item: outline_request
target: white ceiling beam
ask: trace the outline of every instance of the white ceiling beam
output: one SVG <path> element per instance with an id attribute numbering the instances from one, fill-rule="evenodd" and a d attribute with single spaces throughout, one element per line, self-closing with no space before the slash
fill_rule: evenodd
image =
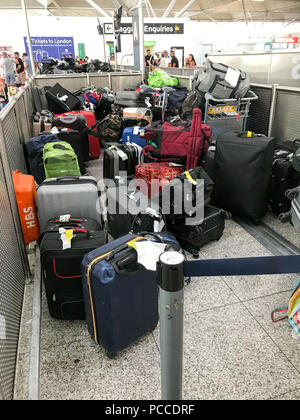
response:
<path id="1" fill-rule="evenodd" d="M 247 25 L 248 25 L 248 21 L 246 9 L 244 0 L 241 0 L 241 2 L 242 6 L 245 19 Z"/>
<path id="2" fill-rule="evenodd" d="M 171 11 L 175 5 L 175 4 L 177 0 L 171 0 L 167 8 L 163 14 L 162 16 L 163 18 L 168 17 Z"/>
<path id="3" fill-rule="evenodd" d="M 151 4 L 150 0 L 146 0 L 146 4 L 147 3 L 152 14 L 155 19 L 157 17 L 155 13 Z"/>
<path id="4" fill-rule="evenodd" d="M 89 4 L 96 10 L 101 14 L 106 17 L 110 18 L 113 17 L 106 12 L 98 5 L 92 0 L 87 0 L 85 1 Z"/>
<path id="5" fill-rule="evenodd" d="M 195 2 L 197 0 L 191 0 L 174 16 L 177 18 L 181 17 Z"/>

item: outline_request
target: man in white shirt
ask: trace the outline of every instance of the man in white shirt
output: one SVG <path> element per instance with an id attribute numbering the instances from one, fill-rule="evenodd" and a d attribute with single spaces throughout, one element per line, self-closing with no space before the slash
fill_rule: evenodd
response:
<path id="1" fill-rule="evenodd" d="M 9 86 L 14 86 L 16 82 L 16 74 L 15 76 L 16 68 L 15 61 L 13 58 L 9 57 L 7 53 L 5 52 L 4 51 L 1 65 L 5 81 L 5 83 Z"/>
<path id="2" fill-rule="evenodd" d="M 171 58 L 169 56 L 168 51 L 165 50 L 163 54 L 163 56 L 160 61 L 160 67 L 169 67 L 171 62 Z"/>

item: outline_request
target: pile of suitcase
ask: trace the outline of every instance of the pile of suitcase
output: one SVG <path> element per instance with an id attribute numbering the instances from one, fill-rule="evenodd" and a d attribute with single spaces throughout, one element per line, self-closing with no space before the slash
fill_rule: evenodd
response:
<path id="1" fill-rule="evenodd" d="M 286 190 L 299 186 L 300 174 L 293 166 L 293 158 L 296 154 L 296 144 L 287 155 L 282 152 L 285 146 L 266 136 L 231 131 L 219 136 L 216 143 L 212 145 L 212 128 L 202 122 L 202 111 L 198 108 L 191 109 L 190 119 L 182 120 L 180 110 L 177 116 L 166 116 L 168 99 L 175 92 L 152 89 L 142 86 L 135 91 L 111 92 L 107 89 L 85 88 L 72 94 L 57 84 L 51 88 L 36 88 L 34 94 L 36 109 L 33 119 L 34 137 L 26 142 L 26 155 L 30 176 L 14 172 L 13 178 L 25 242 L 39 241 L 42 272 L 50 315 L 57 319 L 87 319 L 88 329 L 93 339 L 105 348 L 109 356 L 124 348 L 158 325 L 158 290 L 155 271 L 148 270 L 138 262 L 138 250 L 142 242 L 190 253 L 196 258 L 204 244 L 222 238 L 226 220 L 231 215 L 259 223 L 270 207 L 277 214 L 291 210 L 291 203 L 285 196 Z M 87 174 L 89 161 L 101 157 L 103 172 L 99 176 L 105 187 L 103 191 L 96 179 Z"/>

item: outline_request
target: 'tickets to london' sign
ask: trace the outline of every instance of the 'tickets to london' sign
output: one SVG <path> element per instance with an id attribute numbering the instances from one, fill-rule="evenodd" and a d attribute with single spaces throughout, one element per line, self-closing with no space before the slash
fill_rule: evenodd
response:
<path id="1" fill-rule="evenodd" d="M 184 24 L 182 23 L 177 24 L 171 23 L 144 23 L 144 34 L 160 34 L 164 35 L 168 34 L 173 35 L 180 34 L 184 34 Z M 132 23 L 121 23 L 120 27 L 120 31 L 122 35 L 132 35 Z M 113 35 L 113 27 L 112 23 L 105 23 L 104 26 L 105 35 Z"/>

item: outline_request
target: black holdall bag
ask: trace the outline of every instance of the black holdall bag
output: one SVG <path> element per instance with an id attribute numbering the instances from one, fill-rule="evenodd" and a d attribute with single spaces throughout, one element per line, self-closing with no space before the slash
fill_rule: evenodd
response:
<path id="1" fill-rule="evenodd" d="M 269 205 L 270 209 L 274 214 L 278 215 L 289 211 L 291 207 L 291 201 L 286 196 L 286 191 L 298 187 L 300 184 L 300 167 L 299 163 L 300 153 L 300 140 L 294 140 L 296 141 L 276 142 L 275 149 L 274 160 L 272 170 L 272 184 L 271 195 Z"/>
<path id="2" fill-rule="evenodd" d="M 56 319 L 73 320 L 81 320 L 86 319 L 82 286 L 81 263 L 84 256 L 95 249 L 107 243 L 107 233 L 100 230 L 100 226 L 95 220 L 79 217 L 72 216 L 68 221 L 59 221 L 60 217 L 50 220 L 44 230 L 40 238 L 40 249 L 42 276 L 44 282 L 49 312 L 51 317 Z M 71 248 L 63 250 L 63 244 L 59 230 L 62 228 L 68 230 L 73 229 L 73 238 L 71 241 Z"/>
<path id="3" fill-rule="evenodd" d="M 214 193 L 214 197 L 218 206 L 230 212 L 234 216 L 250 218 L 254 223 L 258 224 L 265 215 L 268 209 L 268 204 L 270 193 L 272 167 L 274 156 L 275 139 L 264 135 L 256 134 L 249 132 L 242 132 L 233 131 L 222 134 L 218 137 L 216 145 L 215 164 L 215 180 L 216 185 Z"/>
<path id="4" fill-rule="evenodd" d="M 70 111 L 77 110 L 81 110 L 81 101 L 77 97 L 57 83 L 57 84 L 52 87 L 46 92 L 46 96 L 48 100 L 51 105 L 51 111 L 57 114 Z"/>

